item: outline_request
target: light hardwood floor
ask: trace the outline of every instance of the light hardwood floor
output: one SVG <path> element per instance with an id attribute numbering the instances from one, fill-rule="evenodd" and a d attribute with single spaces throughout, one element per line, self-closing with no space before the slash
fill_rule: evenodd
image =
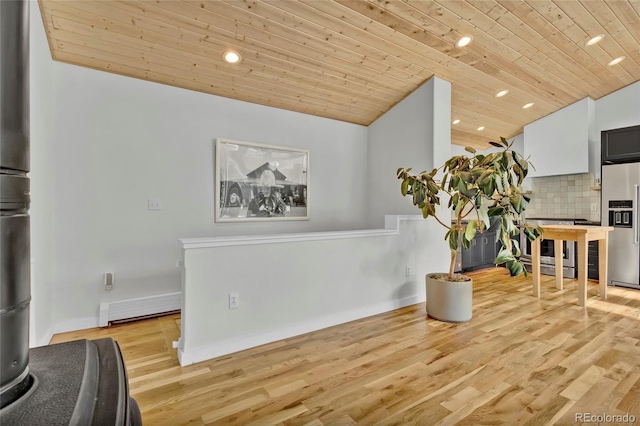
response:
<path id="1" fill-rule="evenodd" d="M 631 414 L 640 424 L 640 291 L 611 287 L 607 302 L 599 300 L 596 282 L 590 281 L 587 309 L 577 306 L 577 280 L 565 280 L 565 290 L 556 291 L 552 277 L 543 276 L 541 299 L 532 297 L 532 277 L 511 279 L 504 269 L 496 268 L 467 274 L 474 278 L 474 318 L 465 324 L 447 324 L 426 317 L 423 303 L 181 368 L 171 343 L 179 337 L 179 314 L 106 328 L 55 335 L 52 343 L 84 338 L 114 337 L 121 346 L 126 363 L 132 396 L 138 401 L 146 425 L 250 424 L 323 425 L 420 425 L 575 424 L 577 413 L 618 415 Z"/>

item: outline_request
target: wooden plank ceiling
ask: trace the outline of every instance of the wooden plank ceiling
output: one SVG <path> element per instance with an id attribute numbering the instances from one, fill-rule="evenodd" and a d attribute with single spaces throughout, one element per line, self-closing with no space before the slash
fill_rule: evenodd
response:
<path id="1" fill-rule="evenodd" d="M 536 0 L 524 1 L 482 0 L 476 1 L 446 0 L 382 1 L 322 0 L 219 1 L 215 0 L 101 1 L 39 0 L 52 54 L 55 60 L 240 100 L 359 124 L 368 125 L 434 75 L 452 83 L 452 118 L 461 122 L 452 126 L 452 143 L 486 148 L 488 141 L 519 134 L 524 125 L 586 97 L 598 98 L 640 80 L 640 0 Z M 241 54 L 243 61 L 232 65 L 224 62 L 221 54 L 231 48 Z M 466 48 L 455 47 L 459 38 L 468 34 L 474 39 Z M 601 33 L 606 36 L 600 43 L 587 47 L 584 42 Z M 625 59 L 616 66 L 606 66 L 612 59 L 625 55 Z M 495 94 L 506 89 L 509 94 L 496 99 Z M 531 108 L 523 109 L 524 103 L 535 102 Z"/>

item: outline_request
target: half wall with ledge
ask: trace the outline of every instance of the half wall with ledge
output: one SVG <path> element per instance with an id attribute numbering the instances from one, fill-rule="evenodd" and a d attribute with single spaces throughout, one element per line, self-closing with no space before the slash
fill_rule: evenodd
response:
<path id="1" fill-rule="evenodd" d="M 385 216 L 385 229 L 288 234 L 181 239 L 183 254 L 181 337 L 177 343 L 179 360 L 183 366 L 257 346 L 425 301 L 425 273 L 442 272 L 448 268 L 450 255 L 443 228 L 433 220 L 425 220 L 420 216 Z M 230 309 L 232 297 L 238 306 Z"/>

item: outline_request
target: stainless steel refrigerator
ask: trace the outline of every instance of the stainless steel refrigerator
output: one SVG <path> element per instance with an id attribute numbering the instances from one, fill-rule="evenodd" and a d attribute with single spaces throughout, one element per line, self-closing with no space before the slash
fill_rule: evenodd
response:
<path id="1" fill-rule="evenodd" d="M 602 165 L 602 198 L 601 219 L 602 225 L 607 225 L 616 228 L 609 235 L 608 285 L 621 286 L 640 290 L 640 228 L 639 223 L 640 179 L 640 163 L 626 163 L 626 164 Z"/>

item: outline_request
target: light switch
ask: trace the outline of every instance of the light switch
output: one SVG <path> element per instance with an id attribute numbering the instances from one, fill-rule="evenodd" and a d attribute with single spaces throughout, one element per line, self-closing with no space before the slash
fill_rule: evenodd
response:
<path id="1" fill-rule="evenodd" d="M 148 210 L 162 210 L 162 204 L 160 200 L 156 199 L 148 199 Z"/>

